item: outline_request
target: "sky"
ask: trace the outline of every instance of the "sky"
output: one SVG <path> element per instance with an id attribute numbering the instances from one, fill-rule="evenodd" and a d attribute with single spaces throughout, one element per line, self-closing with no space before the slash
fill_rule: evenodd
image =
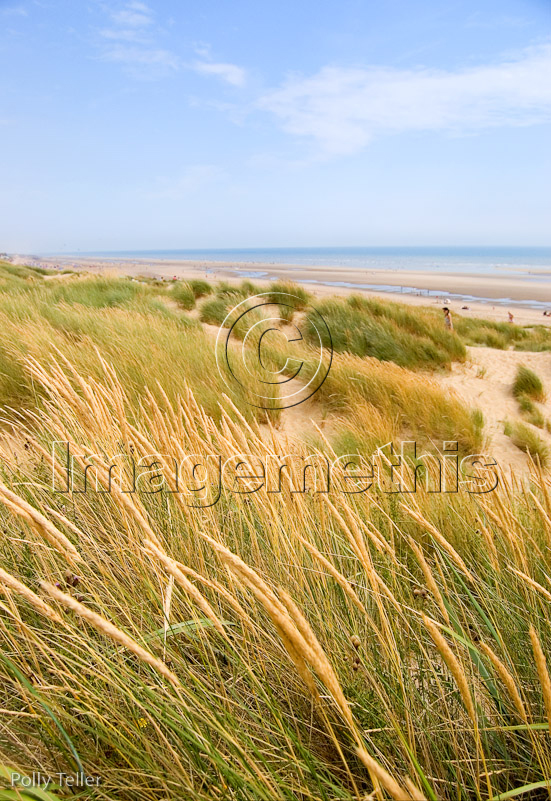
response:
<path id="1" fill-rule="evenodd" d="M 23 254 L 201 248 L 448 245 L 551 246 L 551 0 L 291 0 L 121 0 L 0 0 L 0 251 Z"/>

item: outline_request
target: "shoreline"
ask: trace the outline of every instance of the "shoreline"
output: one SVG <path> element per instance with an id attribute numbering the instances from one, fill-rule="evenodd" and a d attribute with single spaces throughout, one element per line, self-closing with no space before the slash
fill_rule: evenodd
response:
<path id="1" fill-rule="evenodd" d="M 316 296 L 341 295 L 360 293 L 415 305 L 446 305 L 465 316 L 479 316 L 506 322 L 509 309 L 519 324 L 532 324 L 551 325 L 551 317 L 543 317 L 543 311 L 551 308 L 551 282 L 544 273 L 530 272 L 523 277 L 466 273 L 439 273 L 424 271 L 337 268 L 322 265 L 312 266 L 258 262 L 238 262 L 162 260 L 152 260 L 125 258 L 112 259 L 59 257 L 31 258 L 18 257 L 19 263 L 31 263 L 50 268 L 68 268 L 96 273 L 108 270 L 135 277 L 187 280 L 199 278 L 215 281 L 235 282 L 247 279 L 266 287 L 272 280 L 289 280 L 302 285 Z"/>

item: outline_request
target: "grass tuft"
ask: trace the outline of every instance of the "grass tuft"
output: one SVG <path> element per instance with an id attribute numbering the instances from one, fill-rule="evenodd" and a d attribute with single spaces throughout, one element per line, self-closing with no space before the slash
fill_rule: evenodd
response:
<path id="1" fill-rule="evenodd" d="M 306 315 L 307 337 L 313 343 L 317 342 L 319 325 L 317 314 L 322 316 L 330 332 L 333 346 L 337 352 L 347 352 L 360 357 L 370 356 L 382 361 L 391 361 L 400 366 L 412 368 L 426 368 L 449 367 L 452 361 L 465 359 L 466 352 L 464 346 L 456 336 L 446 330 L 441 319 L 434 314 L 434 310 L 418 308 L 414 310 L 396 303 L 357 296 L 350 296 L 344 299 L 330 299 L 314 304 L 313 311 Z M 320 331 L 324 347 L 330 346 L 329 338 L 323 326 Z"/>
<path id="2" fill-rule="evenodd" d="M 543 468 L 549 466 L 551 454 L 548 446 L 537 433 L 529 426 L 522 422 L 516 421 L 514 422 L 507 422 L 504 427 L 504 432 L 512 441 L 514 445 L 524 452 L 530 455 L 534 461 L 539 462 Z"/>
<path id="3" fill-rule="evenodd" d="M 523 365 L 519 365 L 517 371 L 513 384 L 512 390 L 513 394 L 516 398 L 522 397 L 541 402 L 545 400 L 545 395 L 542 381 L 538 375 L 529 368 Z"/>
<path id="4" fill-rule="evenodd" d="M 190 310 L 194 308 L 195 302 L 197 296 L 193 288 L 189 283 L 183 282 L 177 282 L 172 288 L 171 295 L 183 310 Z"/>

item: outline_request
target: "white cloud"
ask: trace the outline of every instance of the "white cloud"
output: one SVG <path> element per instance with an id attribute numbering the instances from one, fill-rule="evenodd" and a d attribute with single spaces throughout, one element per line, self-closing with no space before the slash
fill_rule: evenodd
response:
<path id="1" fill-rule="evenodd" d="M 444 131 L 457 134 L 470 133 L 497 126 L 523 126 L 551 120 L 551 44 L 526 49 L 515 57 L 493 64 L 462 69 L 454 72 L 424 68 L 405 70 L 375 66 L 362 68 L 325 67 L 312 77 L 291 77 L 281 87 L 264 94 L 257 103 L 258 108 L 276 115 L 285 131 L 317 141 L 323 152 L 330 154 L 347 154 L 361 151 L 375 137 L 385 134 L 416 131 Z"/>
<path id="2" fill-rule="evenodd" d="M 135 77 L 150 78 L 175 70 L 180 66 L 180 60 L 176 54 L 159 46 L 153 11 L 145 3 L 131 0 L 118 10 L 110 10 L 109 15 L 112 23 L 111 27 L 100 30 L 100 36 L 111 44 L 104 46 L 102 59 L 123 64 Z"/>
<path id="3" fill-rule="evenodd" d="M 108 13 L 114 26 L 100 30 L 100 35 L 107 39 L 129 41 L 146 41 L 149 34 L 148 30 L 153 24 L 153 12 L 144 3 L 138 2 L 127 2 L 124 7 L 117 11 L 111 10 Z"/>
<path id="4" fill-rule="evenodd" d="M 227 83 L 234 86 L 244 86 L 246 79 L 246 73 L 244 69 L 236 65 L 229 63 L 217 63 L 205 61 L 203 62 L 196 62 L 191 66 L 196 72 L 207 75 L 212 75 L 218 77 Z"/>

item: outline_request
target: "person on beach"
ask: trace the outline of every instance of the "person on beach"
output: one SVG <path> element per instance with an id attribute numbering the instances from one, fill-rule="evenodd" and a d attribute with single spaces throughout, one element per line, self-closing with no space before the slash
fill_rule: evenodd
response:
<path id="1" fill-rule="evenodd" d="M 508 320 L 511 325 L 514 321 L 514 317 L 510 310 L 509 312 L 508 310 Z"/>
<path id="2" fill-rule="evenodd" d="M 444 317 L 444 321 L 446 329 L 450 331 L 453 331 L 453 323 L 450 311 L 448 307 L 444 307 L 443 309 Z"/>

